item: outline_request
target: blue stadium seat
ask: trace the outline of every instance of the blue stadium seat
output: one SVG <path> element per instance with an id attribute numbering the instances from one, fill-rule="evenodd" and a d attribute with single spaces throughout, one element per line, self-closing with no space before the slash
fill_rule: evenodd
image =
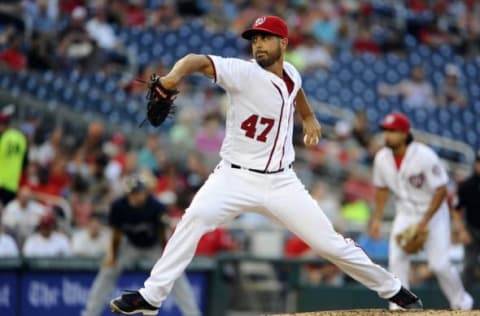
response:
<path id="1" fill-rule="evenodd" d="M 175 51 L 175 59 L 179 59 L 183 57 L 189 53 L 190 51 L 190 50 L 187 46 L 183 44 L 179 44 L 176 50 Z"/>
<path id="2" fill-rule="evenodd" d="M 409 53 L 408 60 L 409 64 L 413 66 L 414 65 L 418 65 L 422 64 L 423 60 L 423 59 L 420 54 L 415 51 L 413 53 L 412 51 L 410 55 Z"/>
<path id="3" fill-rule="evenodd" d="M 368 106 L 366 109 L 366 112 L 368 117 L 371 122 L 381 122 L 379 121 L 383 118 L 379 112 L 375 107 Z M 377 123 L 376 127 L 378 125 Z"/>
<path id="4" fill-rule="evenodd" d="M 480 114 L 480 100 L 477 100 L 473 102 L 473 109 L 476 114 Z"/>
<path id="5" fill-rule="evenodd" d="M 412 50 L 417 48 L 418 44 L 417 39 L 412 35 L 408 34 L 404 36 L 404 42 L 407 49 Z"/>
<path id="6" fill-rule="evenodd" d="M 421 57 L 425 60 L 426 60 L 430 59 L 433 53 L 431 48 L 425 45 L 421 45 L 418 47 L 418 51 Z"/>
<path id="7" fill-rule="evenodd" d="M 395 68 L 389 68 L 386 73 L 385 80 L 387 83 L 392 84 L 400 82 L 403 78 L 403 77 L 399 75 Z"/>
<path id="8" fill-rule="evenodd" d="M 437 121 L 433 120 L 429 120 L 428 122 L 427 120 L 427 125 L 426 127 L 427 131 L 434 134 L 438 134 L 440 130 L 440 126 Z"/>
<path id="9" fill-rule="evenodd" d="M 25 84 L 25 87 L 27 91 L 33 91 L 41 84 L 39 80 L 34 76 L 30 76 L 27 80 Z"/>
<path id="10" fill-rule="evenodd" d="M 328 98 L 328 92 L 326 88 L 322 86 L 320 86 L 315 90 L 314 94 L 317 100 L 325 102 Z"/>
<path id="11" fill-rule="evenodd" d="M 390 112 L 391 107 L 390 104 L 387 99 L 381 98 L 383 99 L 378 100 L 378 102 L 376 102 L 377 107 L 382 113 L 386 113 Z"/>
<path id="12" fill-rule="evenodd" d="M 454 52 L 451 46 L 447 45 L 442 45 L 437 49 L 440 54 L 446 59 L 444 60 L 450 60 L 453 58 L 454 54 Z"/>
<path id="13" fill-rule="evenodd" d="M 0 81 L 0 88 L 5 90 L 9 90 L 12 88 L 13 84 L 12 76 L 11 76 L 7 74 L 2 74 Z"/>
<path id="14" fill-rule="evenodd" d="M 378 59 L 378 60 L 374 62 L 373 66 L 373 70 L 379 75 L 383 75 L 387 70 L 387 67 L 385 61 L 381 58 Z"/>

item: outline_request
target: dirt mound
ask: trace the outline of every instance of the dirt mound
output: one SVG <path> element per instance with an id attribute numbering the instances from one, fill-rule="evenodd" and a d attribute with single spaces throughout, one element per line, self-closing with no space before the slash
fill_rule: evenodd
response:
<path id="1" fill-rule="evenodd" d="M 273 316 L 384 316 L 382 315 L 389 316 L 422 316 L 426 315 L 443 316 L 480 316 L 480 310 L 468 311 L 435 310 L 406 311 L 392 311 L 380 309 L 356 309 L 354 310 L 346 310 L 324 311 L 304 313 L 299 313 L 276 315 L 270 315 Z"/>

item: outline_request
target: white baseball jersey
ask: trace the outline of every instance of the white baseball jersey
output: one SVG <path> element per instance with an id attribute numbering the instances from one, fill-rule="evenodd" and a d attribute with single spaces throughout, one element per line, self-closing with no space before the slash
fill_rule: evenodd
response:
<path id="1" fill-rule="evenodd" d="M 408 147 L 398 171 L 391 148 L 384 147 L 376 155 L 374 163 L 373 176 L 373 184 L 378 187 L 388 188 L 394 194 L 395 200 L 396 214 L 391 230 L 389 248 L 389 270 L 401 279 L 403 285 L 409 285 L 409 257 L 397 243 L 395 236 L 409 226 L 419 222 L 429 207 L 436 189 L 447 183 L 448 177 L 435 152 L 426 145 L 413 141 Z M 470 295 L 465 291 L 458 273 L 452 266 L 447 255 L 450 245 L 450 219 L 447 205 L 445 200 L 428 223 L 429 236 L 424 246 L 424 252 L 428 261 L 430 270 L 434 272 L 438 279 L 441 288 L 448 300 L 452 309 L 472 309 L 473 300 Z M 390 309 L 397 309 L 395 305 L 391 304 Z"/>
<path id="2" fill-rule="evenodd" d="M 397 214 L 401 212 L 406 212 L 410 215 L 422 215 L 427 211 L 435 191 L 439 187 L 447 183 L 448 177 L 436 154 L 432 149 L 425 145 L 417 142 L 412 142 L 408 147 L 399 170 L 397 170 L 392 150 L 387 147 L 382 148 L 376 155 L 374 162 L 373 177 L 373 184 L 378 187 L 388 187 L 394 194 Z M 445 201 L 440 208 L 447 208 Z"/>
<path id="3" fill-rule="evenodd" d="M 223 160 L 248 168 L 269 171 L 275 171 L 289 165 L 294 159 L 294 151 L 292 142 L 294 105 L 295 98 L 301 86 L 301 77 L 297 70 L 289 62 L 284 62 L 284 71 L 294 83 L 293 91 L 289 94 L 286 84 L 283 80 L 271 72 L 265 70 L 253 60 L 247 61 L 235 58 L 227 58 L 216 56 L 209 56 L 215 68 L 215 82 L 226 91 L 229 101 L 226 124 L 226 134 L 220 154 Z"/>
<path id="4" fill-rule="evenodd" d="M 209 56 L 215 69 L 215 82 L 226 90 L 229 98 L 225 137 L 221 151 L 222 160 L 197 193 L 176 228 L 165 248 L 162 257 L 158 260 L 140 292 L 143 298 L 153 306 L 160 306 L 172 289 L 175 279 L 179 277 L 193 257 L 199 240 L 204 234 L 246 212 L 257 212 L 281 224 L 304 240 L 315 252 L 336 264 L 348 274 L 385 298 L 389 298 L 396 294 L 402 285 L 395 276 L 373 262 L 366 255 L 352 240 L 346 239 L 335 231 L 331 223 L 300 181 L 292 168 L 286 168 L 294 159 L 294 151 L 292 142 L 294 105 L 301 83 L 300 75 L 292 65 L 285 63 L 283 69 L 288 78 L 281 78 L 265 70 L 254 61 Z M 259 169 L 270 173 L 257 172 Z"/>

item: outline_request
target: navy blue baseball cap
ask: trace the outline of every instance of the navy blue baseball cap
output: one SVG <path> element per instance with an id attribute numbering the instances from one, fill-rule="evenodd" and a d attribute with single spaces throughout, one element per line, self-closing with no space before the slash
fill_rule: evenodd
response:
<path id="1" fill-rule="evenodd" d="M 141 176 L 136 175 L 130 177 L 126 179 L 125 184 L 125 189 L 126 193 L 143 192 L 147 190 L 147 184 Z"/>

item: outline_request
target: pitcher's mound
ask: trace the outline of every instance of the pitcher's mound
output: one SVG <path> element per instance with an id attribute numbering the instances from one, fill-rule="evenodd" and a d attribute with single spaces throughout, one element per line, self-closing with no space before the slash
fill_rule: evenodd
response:
<path id="1" fill-rule="evenodd" d="M 378 309 L 358 309 L 354 310 L 347 310 L 325 311 L 314 312 L 304 313 L 299 313 L 276 315 L 270 315 L 273 316 L 384 316 L 382 315 L 389 316 L 421 316 L 425 315 L 440 316 L 480 316 L 480 310 L 468 311 L 435 310 L 404 311 L 393 311 Z"/>

